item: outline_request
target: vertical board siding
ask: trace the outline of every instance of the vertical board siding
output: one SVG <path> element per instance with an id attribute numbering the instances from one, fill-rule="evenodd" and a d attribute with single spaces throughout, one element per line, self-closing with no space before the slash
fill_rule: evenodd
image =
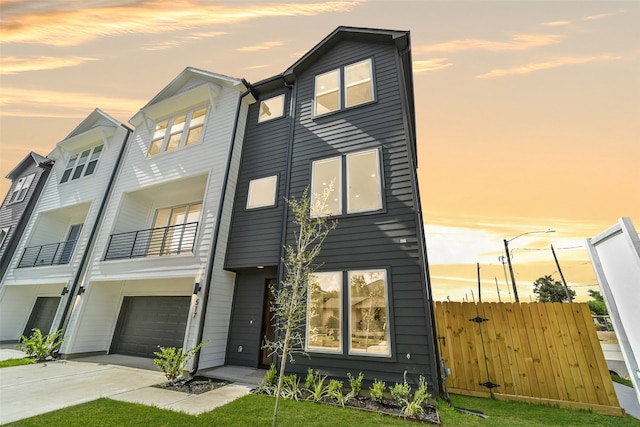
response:
<path id="1" fill-rule="evenodd" d="M 610 414 L 622 414 L 587 304 L 535 303 L 471 303 L 435 302 L 435 309 L 441 356 L 446 360 L 452 374 L 446 380 L 450 392 L 471 395 L 528 401 L 533 403 L 540 402 Z M 499 385 L 490 390 L 481 384 L 489 382 Z M 480 324 L 470 320 L 477 317 L 488 319 Z"/>
<path id="2" fill-rule="evenodd" d="M 262 99 L 285 93 L 285 116 L 258 124 L 259 101 L 251 105 L 248 112 L 244 147 L 239 171 L 230 237 L 225 266 L 229 269 L 252 267 L 259 265 L 278 265 L 280 253 L 282 219 L 284 208 L 286 204 L 284 192 L 287 168 L 287 155 L 290 121 L 288 104 L 290 100 L 289 93 L 280 91 L 260 95 Z M 250 180 L 273 176 L 278 175 L 278 185 L 276 197 L 276 206 L 256 209 L 246 209 L 249 184 Z"/>
<path id="3" fill-rule="evenodd" d="M 383 212 L 339 216 L 337 229 L 332 231 L 324 243 L 318 261 L 324 271 L 342 271 L 373 268 L 387 269 L 390 311 L 391 357 L 373 357 L 349 356 L 347 348 L 340 356 L 311 353 L 310 358 L 299 357 L 290 370 L 303 375 L 308 366 L 328 374 L 344 377 L 347 372 L 364 372 L 368 381 L 378 378 L 390 382 L 402 382 L 405 370 L 411 383 L 417 382 L 419 375 L 425 375 L 433 391 L 437 389 L 436 358 L 429 316 L 430 307 L 426 305 L 425 265 L 421 258 L 417 236 L 421 232 L 417 212 L 417 195 L 413 191 L 412 178 L 415 174 L 409 155 L 410 135 L 406 132 L 401 94 L 404 88 L 397 66 L 397 52 L 392 45 L 344 41 L 337 45 L 298 77 L 296 115 L 291 170 L 291 196 L 299 197 L 310 182 L 312 161 L 320 159 L 368 149 L 380 149 L 383 172 Z M 376 101 L 371 103 L 336 112 L 320 117 L 313 117 L 314 76 L 366 58 L 373 58 Z M 287 240 L 292 241 L 294 228 L 287 229 Z M 345 297 L 349 294 L 346 282 L 343 289 Z M 345 313 L 344 328 L 349 329 Z"/>

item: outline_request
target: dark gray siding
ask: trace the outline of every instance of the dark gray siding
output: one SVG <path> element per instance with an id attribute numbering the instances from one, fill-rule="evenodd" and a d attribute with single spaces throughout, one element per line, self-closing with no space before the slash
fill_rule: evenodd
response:
<path id="1" fill-rule="evenodd" d="M 245 270 L 237 272 L 229 335 L 227 357 L 226 363 L 232 365 L 255 367 L 259 366 L 259 357 L 262 340 L 261 334 L 263 315 L 264 300 L 267 288 L 267 280 L 276 277 L 276 269 Z"/>
<path id="2" fill-rule="evenodd" d="M 312 160 L 374 148 L 380 149 L 382 154 L 384 181 L 384 212 L 338 217 L 338 225 L 325 242 L 318 261 L 326 271 L 343 271 L 373 268 L 386 268 L 388 273 L 392 357 L 368 357 L 348 355 L 346 336 L 343 345 L 344 355 L 327 355 L 312 353 L 310 358 L 300 357 L 288 368 L 293 372 L 304 374 L 308 366 L 328 374 L 343 377 L 348 372 L 364 372 L 369 381 L 377 378 L 390 382 L 401 382 L 406 369 L 409 381 L 416 382 L 419 374 L 426 376 L 433 390 L 437 390 L 436 361 L 425 280 L 426 268 L 421 250 L 421 229 L 415 185 L 415 172 L 408 148 L 412 142 L 405 123 L 407 113 L 401 93 L 404 89 L 396 49 L 391 45 L 343 41 L 307 69 L 297 80 L 297 100 L 291 170 L 290 195 L 298 197 L 310 182 Z M 314 76 L 369 57 L 374 58 L 376 102 L 316 118 L 312 118 L 314 85 Z M 346 297 L 347 283 L 343 288 Z"/>
<path id="3" fill-rule="evenodd" d="M 289 90 L 284 89 L 261 95 L 261 100 L 286 92 L 285 116 L 258 124 L 259 101 L 250 106 L 234 206 L 233 216 L 225 267 L 230 270 L 261 265 L 277 265 L 279 261 L 283 211 L 285 205 L 284 194 L 286 176 L 290 121 L 288 104 L 290 99 Z M 277 206 L 247 210 L 246 205 L 250 180 L 278 175 Z"/>
<path id="4" fill-rule="evenodd" d="M 11 227 L 5 239 L 0 248 L 0 280 L 2 279 L 7 269 L 24 230 L 36 204 L 49 174 L 49 169 L 39 168 L 35 160 L 26 164 L 28 164 L 14 180 L 0 208 L 0 228 Z M 23 201 L 8 205 L 8 197 L 20 178 L 32 174 L 36 174 Z"/>

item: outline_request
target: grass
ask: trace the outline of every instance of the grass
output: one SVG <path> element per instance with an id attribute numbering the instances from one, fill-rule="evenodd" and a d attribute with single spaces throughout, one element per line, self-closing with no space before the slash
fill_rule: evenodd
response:
<path id="1" fill-rule="evenodd" d="M 81 426 L 194 426 L 270 426 L 274 401 L 272 397 L 256 395 L 248 395 L 210 412 L 195 416 L 142 405 L 102 399 L 15 422 L 9 426 L 62 426 L 66 427 Z M 458 412 L 442 401 L 438 409 L 443 426 L 480 426 L 484 427 L 503 426 L 526 427 L 545 426 L 640 427 L 640 420 L 628 416 L 623 418 L 544 406 L 452 395 L 452 405 L 484 413 L 487 419 Z M 349 408 L 343 408 L 306 402 L 282 400 L 279 414 L 279 426 L 351 426 L 355 425 L 372 426 L 418 426 L 415 422 Z"/>
<path id="2" fill-rule="evenodd" d="M 0 368 L 3 368 L 17 366 L 26 365 L 35 363 L 35 360 L 32 358 L 21 358 L 17 359 L 11 359 L 0 361 Z"/>
<path id="3" fill-rule="evenodd" d="M 621 377 L 614 373 L 610 373 L 612 381 L 622 384 L 626 386 L 634 388 L 631 380 L 624 378 Z"/>

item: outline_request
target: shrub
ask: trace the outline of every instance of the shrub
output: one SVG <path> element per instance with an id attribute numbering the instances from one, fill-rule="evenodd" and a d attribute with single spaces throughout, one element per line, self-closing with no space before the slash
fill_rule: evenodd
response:
<path id="1" fill-rule="evenodd" d="M 36 359 L 36 361 L 44 361 L 49 357 L 53 357 L 53 352 L 62 344 L 63 340 L 60 336 L 63 330 L 61 329 L 52 334 L 42 335 L 40 329 L 34 328 L 31 335 L 28 337 L 21 335 L 21 343 L 15 347 L 26 352 L 28 357 L 32 357 Z"/>
<path id="2" fill-rule="evenodd" d="M 379 403 L 383 403 L 384 397 L 384 391 L 386 387 L 386 383 L 380 380 L 376 379 L 375 379 L 370 389 L 370 397 L 375 401 Z"/>
<path id="3" fill-rule="evenodd" d="M 321 376 L 319 371 L 314 371 L 309 367 L 305 383 L 305 388 L 309 391 L 310 395 L 306 400 L 313 400 L 317 402 L 327 395 L 328 391 L 328 385 L 325 385 L 326 376 Z"/>
<path id="4" fill-rule="evenodd" d="M 389 387 L 390 392 L 392 396 L 399 406 L 405 406 L 409 402 L 409 398 L 411 393 L 411 386 L 407 383 L 402 384 L 396 383 L 393 387 Z"/>
<path id="5" fill-rule="evenodd" d="M 354 377 L 350 374 L 352 373 L 347 373 L 347 375 L 350 385 L 351 390 L 349 394 L 350 394 L 354 397 L 358 397 L 360 393 L 362 386 L 362 382 L 364 378 L 364 375 L 361 371 L 358 376 L 359 377 Z"/>
<path id="6" fill-rule="evenodd" d="M 402 408 L 401 412 L 405 417 L 408 415 L 415 417 L 423 413 L 424 411 L 424 404 L 431 396 L 427 389 L 427 383 L 425 377 L 421 375 L 419 381 L 419 386 L 415 393 L 412 401 L 406 401 Z"/>
<path id="7" fill-rule="evenodd" d="M 183 348 L 177 349 L 174 347 L 159 347 L 160 351 L 153 354 L 158 357 L 154 358 L 154 362 L 164 373 L 168 381 L 173 382 L 180 378 L 185 367 L 188 362 L 195 353 L 199 351 L 202 346 L 209 341 L 205 341 L 190 349 L 183 353 Z"/>
<path id="8" fill-rule="evenodd" d="M 299 385 L 300 381 L 295 374 L 283 376 L 283 382 L 281 394 L 283 398 L 294 400 L 298 400 L 301 396 L 301 391 Z"/>
<path id="9" fill-rule="evenodd" d="M 275 395 L 276 390 L 278 382 L 278 375 L 277 370 L 275 364 L 271 364 L 265 375 L 265 376 L 259 385 L 257 391 L 269 395 Z"/>

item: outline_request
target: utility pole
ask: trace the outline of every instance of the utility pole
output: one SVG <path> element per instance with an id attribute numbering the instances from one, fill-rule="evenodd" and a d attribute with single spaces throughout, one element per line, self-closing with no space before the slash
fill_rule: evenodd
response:
<path id="1" fill-rule="evenodd" d="M 566 295 L 569 301 L 569 303 L 572 303 L 572 297 L 561 269 L 559 262 L 552 244 L 550 245 L 554 259 L 564 287 Z"/>
<path id="2" fill-rule="evenodd" d="M 494 277 L 496 285 L 497 293 L 500 304 L 501 303 L 501 299 L 500 292 L 497 280 L 497 278 L 495 275 Z"/>
<path id="3" fill-rule="evenodd" d="M 517 291 L 515 279 L 513 270 L 510 257 L 508 246 L 508 242 L 505 238 L 504 241 L 505 253 L 507 258 L 511 279 L 514 294 L 515 302 L 519 302 L 519 297 Z"/>
<path id="4" fill-rule="evenodd" d="M 480 304 L 482 302 L 481 297 L 481 288 L 480 269 L 480 265 L 481 264 L 477 263 L 477 268 L 478 286 L 478 295 Z"/>

